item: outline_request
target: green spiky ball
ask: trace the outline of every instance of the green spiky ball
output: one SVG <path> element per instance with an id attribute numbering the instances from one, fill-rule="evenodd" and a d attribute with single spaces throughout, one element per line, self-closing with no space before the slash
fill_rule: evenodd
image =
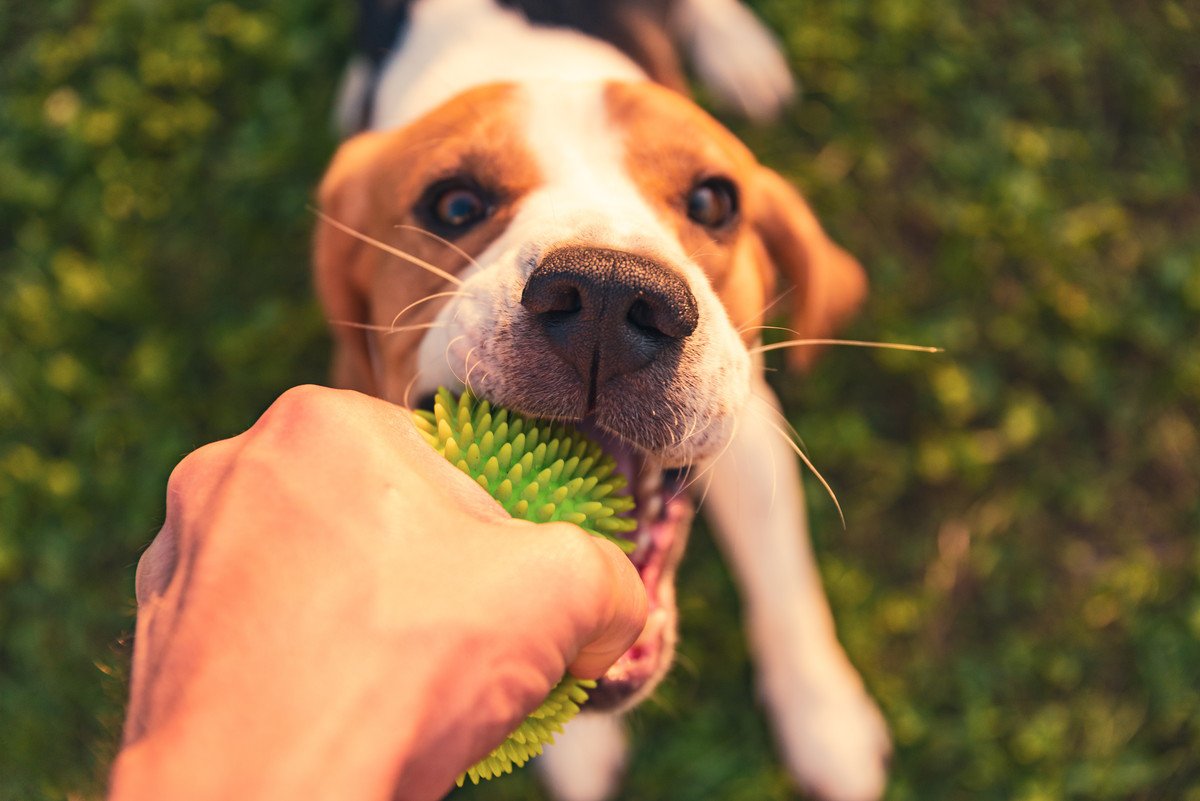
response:
<path id="1" fill-rule="evenodd" d="M 598 444 L 569 425 L 530 420 L 477 399 L 467 393 L 456 399 L 444 387 L 436 394 L 433 411 L 414 411 L 417 428 L 435 449 L 492 495 L 514 517 L 537 523 L 566 521 L 612 541 L 628 553 L 636 546 L 619 535 L 636 529 L 636 520 L 620 515 L 634 508 L 634 500 L 626 490 L 626 479 L 616 471 L 616 463 Z M 468 776 L 474 784 L 512 771 L 543 751 L 566 722 L 576 715 L 595 682 L 565 675 L 545 700 L 497 749 L 457 778 L 461 787 Z"/>

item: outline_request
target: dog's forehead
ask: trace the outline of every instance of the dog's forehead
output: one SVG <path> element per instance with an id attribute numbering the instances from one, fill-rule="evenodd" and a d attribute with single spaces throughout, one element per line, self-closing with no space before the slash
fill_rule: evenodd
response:
<path id="1" fill-rule="evenodd" d="M 652 242 L 659 249 L 670 246 L 670 238 L 632 179 L 625 157 L 624 131 L 610 119 L 604 83 L 549 83 L 521 87 L 524 111 L 523 137 L 541 172 L 541 185 L 526 197 L 514 223 L 531 240 L 548 242 L 575 239 L 603 240 L 610 247 L 644 248 Z"/>
<path id="2" fill-rule="evenodd" d="M 503 82 L 478 86 L 456 96 L 403 126 L 384 133 L 388 138 L 375 174 L 385 183 L 406 186 L 410 192 L 420 189 L 423 182 L 465 171 L 475 173 L 498 190 L 519 194 L 539 182 L 538 168 L 525 141 L 523 121 L 528 115 L 525 99 L 517 86 Z"/>
<path id="3" fill-rule="evenodd" d="M 667 197 L 681 199 L 698 178 L 716 173 L 737 174 L 753 161 L 739 142 L 685 98 L 648 83 L 602 82 L 528 83 L 519 87 L 523 147 L 538 165 L 540 184 L 525 197 L 513 224 L 526 238 L 545 242 L 568 239 L 601 240 L 608 246 L 654 252 L 677 261 L 682 257 L 682 246 L 662 200 Z"/>
<path id="4" fill-rule="evenodd" d="M 611 125 L 622 133 L 628 154 L 651 153 L 658 159 L 655 167 L 633 168 L 660 171 L 685 167 L 689 169 L 722 169 L 732 173 L 740 173 L 754 167 L 757 162 L 750 150 L 732 133 L 688 98 L 674 91 L 653 83 L 610 82 L 604 86 L 606 112 Z"/>

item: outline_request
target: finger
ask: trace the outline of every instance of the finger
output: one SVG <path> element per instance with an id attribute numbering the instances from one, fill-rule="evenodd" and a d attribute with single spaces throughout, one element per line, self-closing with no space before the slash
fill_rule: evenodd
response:
<path id="1" fill-rule="evenodd" d="M 178 562 L 178 535 L 174 526 L 166 523 L 138 560 L 135 575 L 135 595 L 138 606 L 143 607 L 152 599 L 163 594 L 175 572 Z"/>
<path id="2" fill-rule="evenodd" d="M 647 619 L 648 603 L 645 588 L 635 568 L 626 555 L 614 544 L 602 538 L 588 537 L 589 542 L 596 552 L 596 558 L 602 571 L 602 591 L 608 601 L 607 613 L 598 618 L 596 628 L 583 638 L 577 655 L 568 667 L 568 672 L 576 677 L 591 679 L 598 678 L 624 653 L 632 646 L 644 628 Z"/>
<path id="3" fill-rule="evenodd" d="M 249 432 L 269 448 L 285 447 L 294 452 L 319 455 L 325 464 L 343 457 L 355 472 L 386 476 L 398 470 L 415 472 L 431 485 L 435 496 L 448 493 L 454 506 L 485 522 L 508 518 L 498 503 L 473 481 L 431 448 L 414 424 L 411 410 L 358 392 L 308 385 L 291 388 L 281 395 Z"/>
<path id="4" fill-rule="evenodd" d="M 194 509 L 203 507 L 226 474 L 236 455 L 244 447 L 246 434 L 204 445 L 185 456 L 173 470 L 168 479 L 166 491 L 166 525 L 176 525 L 184 520 Z"/>
<path id="5" fill-rule="evenodd" d="M 164 525 L 139 559 L 135 574 L 135 596 L 139 606 L 145 605 L 149 600 L 164 593 L 179 565 L 180 537 L 190 516 L 197 511 L 205 508 L 243 443 L 241 436 L 205 445 L 187 455 L 173 470 L 168 480 L 166 494 L 166 514 Z"/>

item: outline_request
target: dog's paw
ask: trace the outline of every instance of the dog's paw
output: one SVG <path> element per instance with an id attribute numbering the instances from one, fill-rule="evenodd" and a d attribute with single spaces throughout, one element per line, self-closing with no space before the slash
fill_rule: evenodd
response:
<path id="1" fill-rule="evenodd" d="M 755 121 L 763 122 L 773 120 L 796 94 L 796 86 L 777 39 L 751 11 L 735 0 L 685 0 L 678 10 L 678 28 L 689 50 L 697 75 L 714 96 L 716 102 Z"/>
<path id="2" fill-rule="evenodd" d="M 566 725 L 563 734 L 557 736 L 555 742 L 534 763 L 550 795 L 557 801 L 604 801 L 615 795 L 623 775 L 627 757 L 627 739 L 621 720 L 617 715 L 599 713 L 587 713 L 578 716 Z"/>
<path id="3" fill-rule="evenodd" d="M 818 670 L 810 668 L 765 670 L 762 675 L 764 697 L 789 772 L 800 785 L 823 801 L 877 801 L 885 792 L 891 744 L 885 720 L 852 667 L 847 663 Z"/>

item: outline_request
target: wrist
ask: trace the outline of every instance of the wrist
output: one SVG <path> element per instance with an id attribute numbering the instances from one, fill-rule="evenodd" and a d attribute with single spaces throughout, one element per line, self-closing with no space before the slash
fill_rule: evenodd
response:
<path id="1" fill-rule="evenodd" d="M 338 655 L 335 661 L 314 668 L 311 656 L 267 677 L 243 663 L 237 677 L 205 671 L 193 676 L 166 714 L 155 715 L 139 738 L 124 747 L 112 769 L 109 801 L 209 801 L 231 798 L 259 801 L 306 799 L 372 801 L 401 797 L 415 801 L 439 799 L 451 788 L 454 778 L 497 744 L 547 693 L 555 680 L 546 677 L 561 668 L 561 659 L 527 642 L 517 645 L 493 631 L 470 631 L 467 627 L 438 626 L 433 629 L 367 638 L 357 648 L 344 641 L 329 645 Z"/>
<path id="2" fill-rule="evenodd" d="M 361 659 L 353 670 L 335 671 L 323 677 L 324 691 L 306 676 L 278 675 L 270 677 L 253 692 L 220 686 L 203 678 L 182 688 L 182 696 L 167 714 L 151 720 L 140 737 L 124 746 L 113 768 L 109 801 L 142 801 L 167 798 L 177 801 L 212 801 L 236 797 L 248 801 L 351 799 L 355 801 L 383 801 L 393 797 L 399 771 L 397 756 L 410 750 L 417 734 L 396 708 L 401 699 L 379 691 L 388 687 L 384 681 L 361 681 L 369 672 Z"/>

